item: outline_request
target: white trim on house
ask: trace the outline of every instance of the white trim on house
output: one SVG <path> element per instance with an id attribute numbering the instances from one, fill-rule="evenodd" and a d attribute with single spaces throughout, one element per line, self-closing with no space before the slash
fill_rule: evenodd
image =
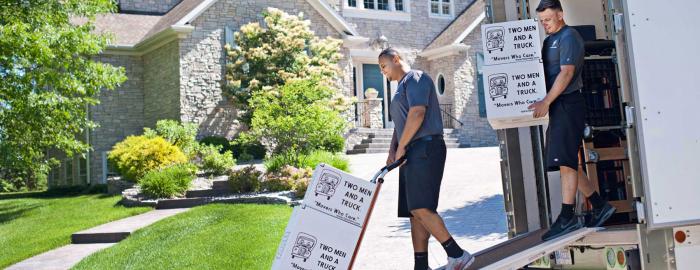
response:
<path id="1" fill-rule="evenodd" d="M 362 46 L 364 49 L 368 43 L 370 39 L 366 37 L 358 36 L 347 36 L 342 39 L 343 43 L 343 46 L 349 48 Z"/>
<path id="2" fill-rule="evenodd" d="M 346 35 L 358 36 L 358 34 L 338 13 L 323 0 L 305 0 L 313 7 L 338 31 Z"/>
<path id="3" fill-rule="evenodd" d="M 467 51 L 471 46 L 464 44 L 459 44 L 452 44 L 441 47 L 420 52 L 418 55 L 427 59 L 428 60 L 432 60 L 447 56 L 456 55 L 462 52 Z"/>
<path id="4" fill-rule="evenodd" d="M 124 45 L 118 44 L 108 45 L 104 53 L 112 55 L 125 55 L 140 56 L 148 53 L 158 48 L 175 40 L 184 38 L 195 29 L 193 26 L 183 25 L 174 25 L 169 28 L 154 35 L 134 45 Z"/>
<path id="5" fill-rule="evenodd" d="M 215 3 L 219 0 L 205 0 L 196 7 L 177 22 L 176 21 L 175 25 L 185 25 L 193 21 Z"/>
<path id="6" fill-rule="evenodd" d="M 347 17 L 356 18 L 360 18 L 380 20 L 401 21 L 411 21 L 411 14 L 406 12 L 400 11 L 391 11 L 379 10 L 367 9 L 351 8 L 347 8 L 343 10 L 343 15 Z"/>
<path id="7" fill-rule="evenodd" d="M 461 43 L 461 41 L 465 39 L 474 29 L 476 29 L 486 17 L 486 13 L 482 12 L 456 39 L 451 43 L 454 44 Z"/>
<path id="8" fill-rule="evenodd" d="M 350 57 L 354 60 L 361 61 L 365 61 L 365 63 L 377 63 L 380 51 L 373 50 L 369 49 L 350 49 L 349 52 Z"/>
<path id="9" fill-rule="evenodd" d="M 400 11 L 396 10 L 395 0 L 388 0 L 388 10 L 381 10 L 376 8 L 378 5 L 377 0 L 375 0 L 375 9 L 369 9 L 364 7 L 364 0 L 356 0 L 356 7 L 349 6 L 348 0 L 341 0 L 343 9 L 342 8 L 343 17 L 360 18 L 381 20 L 402 21 L 411 21 L 410 6 L 411 0 L 403 0 L 403 10 Z"/>
<path id="10" fill-rule="evenodd" d="M 429 60 L 431 60 L 447 56 L 454 55 L 460 52 L 468 50 L 470 46 L 460 43 L 481 24 L 486 17 L 485 12 L 481 12 L 477 17 L 459 36 L 448 45 L 436 48 L 423 51 L 418 55 L 426 58 Z"/>

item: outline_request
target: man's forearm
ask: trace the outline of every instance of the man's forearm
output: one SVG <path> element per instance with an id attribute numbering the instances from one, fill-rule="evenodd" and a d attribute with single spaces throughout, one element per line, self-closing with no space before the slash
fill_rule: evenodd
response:
<path id="1" fill-rule="evenodd" d="M 558 97 L 564 92 L 567 86 L 573 78 L 575 72 L 568 70 L 562 70 L 558 75 L 552 87 L 549 92 L 546 96 L 543 101 L 549 104 L 553 103 L 556 99 Z"/>
<path id="2" fill-rule="evenodd" d="M 394 130 L 392 134 L 392 137 L 390 145 L 389 153 L 392 158 L 395 154 L 398 147 L 398 142 L 396 134 L 396 130 Z"/>
<path id="3" fill-rule="evenodd" d="M 406 147 L 411 141 L 421 126 L 425 116 L 425 108 L 411 108 L 409 111 L 405 126 L 401 138 L 400 142 L 398 143 L 398 147 Z"/>

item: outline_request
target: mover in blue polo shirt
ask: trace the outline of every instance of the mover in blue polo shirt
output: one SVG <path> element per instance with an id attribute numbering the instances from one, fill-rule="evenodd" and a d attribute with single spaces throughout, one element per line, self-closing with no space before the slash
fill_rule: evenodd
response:
<path id="1" fill-rule="evenodd" d="M 549 115 L 549 124 L 546 135 L 545 154 L 546 167 L 550 171 L 560 171 L 563 201 L 561 211 L 557 219 L 547 232 L 542 236 L 542 240 L 550 240 L 585 226 L 575 215 L 575 198 L 577 190 L 587 197 L 594 209 L 590 220 L 586 222 L 585 227 L 600 227 L 616 210 L 594 190 L 583 169 L 579 154 L 579 150 L 582 145 L 586 110 L 585 100 L 581 91 L 583 84 L 581 74 L 584 62 L 585 49 L 583 40 L 577 31 L 565 23 L 563 18 L 564 14 L 559 0 L 542 0 L 537 8 L 538 16 L 548 36 L 544 42 L 542 52 L 547 90 L 547 94 L 544 99 L 530 106 L 534 111 L 533 116 L 537 118 Z"/>
<path id="2" fill-rule="evenodd" d="M 440 189 L 446 158 L 446 147 L 443 137 L 443 126 L 437 97 L 433 80 L 424 71 L 412 70 L 395 49 L 389 48 L 381 52 L 378 59 L 382 73 L 389 79 L 398 82 L 398 87 L 390 105 L 390 112 L 395 125 L 387 165 L 406 155 L 407 159 L 399 171 L 399 189 L 398 216 L 410 219 L 415 261 L 414 269 L 419 270 L 430 269 L 428 265 L 428 241 L 431 234 L 441 243 L 448 256 L 446 270 L 463 270 L 474 262 L 474 257 L 458 245 L 446 228 L 442 219 L 437 212 Z"/>

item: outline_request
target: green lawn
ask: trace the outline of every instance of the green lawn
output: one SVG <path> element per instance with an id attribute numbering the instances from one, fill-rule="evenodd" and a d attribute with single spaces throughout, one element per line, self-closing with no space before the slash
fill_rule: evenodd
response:
<path id="1" fill-rule="evenodd" d="M 52 195 L 40 192 L 15 194 L 0 194 L 0 251 L 0 269 L 41 253 L 70 243 L 70 235 L 75 232 L 90 228 L 111 221 L 145 212 L 151 209 L 146 207 L 132 208 L 127 208 L 115 204 L 120 200 L 120 196 L 92 195 L 79 195 L 69 196 Z"/>
<path id="2" fill-rule="evenodd" d="M 216 204 L 212 204 L 195 208 L 189 211 L 163 220 L 136 232 L 128 238 L 113 247 L 103 250 L 84 259 L 73 269 L 247 269 L 270 269 L 273 257 L 292 211 L 289 206 L 279 205 Z"/>

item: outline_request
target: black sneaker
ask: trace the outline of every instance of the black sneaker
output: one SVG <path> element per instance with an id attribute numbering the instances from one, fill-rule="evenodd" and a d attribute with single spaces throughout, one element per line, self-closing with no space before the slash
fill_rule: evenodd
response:
<path id="1" fill-rule="evenodd" d="M 616 212 L 616 208 L 606 202 L 604 206 L 599 209 L 593 209 L 590 214 L 590 219 L 587 220 L 585 226 L 590 228 L 595 227 L 599 227 L 603 224 Z"/>
<path id="2" fill-rule="evenodd" d="M 582 228 L 582 225 L 578 218 L 575 216 L 569 219 L 564 218 L 560 215 L 555 222 L 551 226 L 549 230 L 542 237 L 542 241 L 547 241 L 558 237 L 581 228 Z"/>

